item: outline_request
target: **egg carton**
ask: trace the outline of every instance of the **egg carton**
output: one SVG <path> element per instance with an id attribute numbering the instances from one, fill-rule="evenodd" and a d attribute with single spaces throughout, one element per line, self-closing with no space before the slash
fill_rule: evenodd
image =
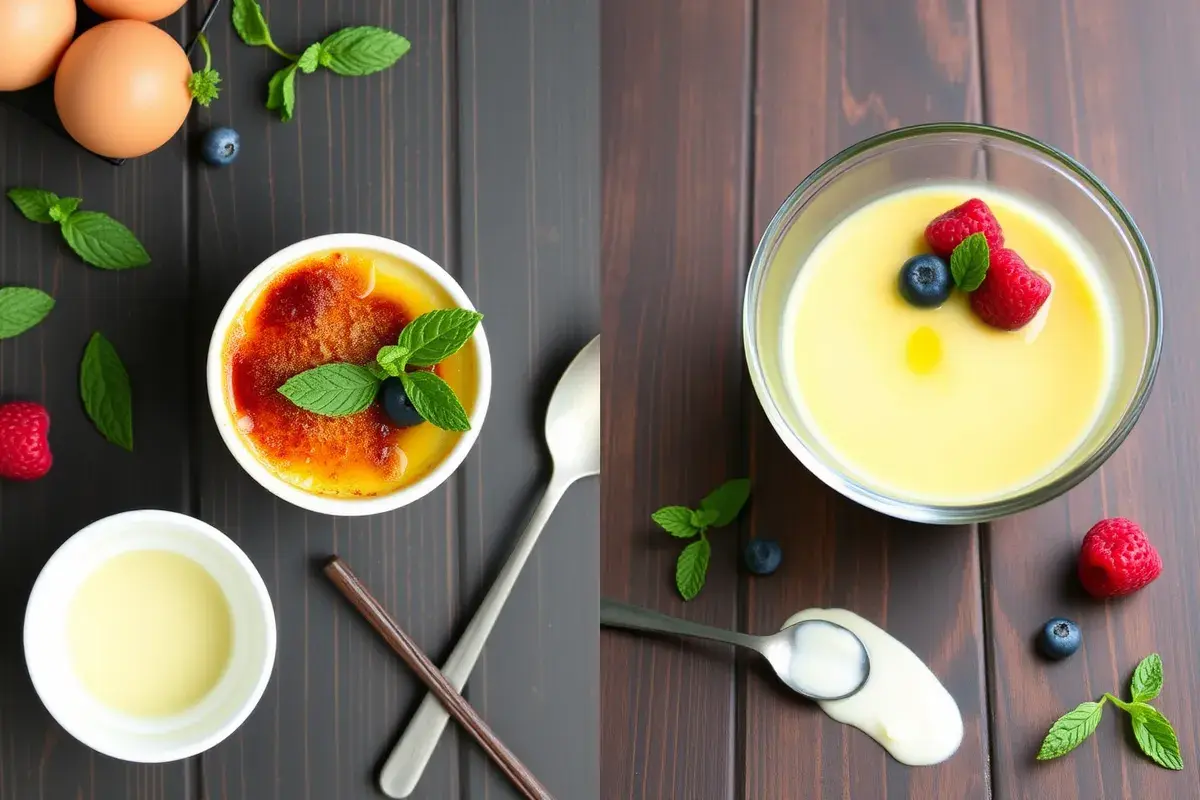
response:
<path id="1" fill-rule="evenodd" d="M 0 104 L 16 109 L 36 120 L 67 140 L 74 142 L 60 122 L 54 103 L 53 76 L 45 81 L 30 88 L 15 92 L 0 92 Z M 95 13 L 82 2 L 77 0 L 78 11 L 76 36 L 106 20 Z M 196 33 L 184 48 L 186 53 L 190 57 L 197 44 L 197 35 L 205 31 L 223 0 L 213 0 Z M 128 160 L 105 157 L 82 148 L 98 158 L 118 166 Z M 182 11 L 187 11 L 186 5 Z"/>

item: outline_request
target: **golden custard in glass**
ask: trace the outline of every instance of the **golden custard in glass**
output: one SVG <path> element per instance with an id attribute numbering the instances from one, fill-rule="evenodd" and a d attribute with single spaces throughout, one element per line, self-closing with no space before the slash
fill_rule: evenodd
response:
<path id="1" fill-rule="evenodd" d="M 382 347 L 396 344 L 402 328 L 425 312 L 458 307 L 444 289 L 424 272 L 394 256 L 375 251 L 352 249 L 317 253 L 275 272 L 238 312 L 225 343 L 226 399 L 239 435 L 255 456 L 280 478 L 313 494 L 340 497 L 370 497 L 388 494 L 422 479 L 450 452 L 461 434 L 424 423 L 404 427 L 394 424 L 377 401 L 360 412 L 337 417 L 323 416 L 295 405 L 278 390 L 290 378 L 313 368 L 336 362 L 365 365 L 373 361 Z M 473 339 L 431 369 L 448 384 L 470 416 L 478 391 L 478 361 Z"/>
<path id="2" fill-rule="evenodd" d="M 954 504 L 990 500 L 1036 482 L 1069 459 L 1099 419 L 1115 380 L 1115 316 L 1100 270 L 1079 236 L 1046 213 L 1014 196 L 978 186 L 933 185 L 896 192 L 859 208 L 828 232 L 807 258 L 791 291 L 784 320 L 784 378 L 802 417 L 826 449 L 861 483 L 894 496 L 915 501 Z M 896 279 L 905 260 L 930 251 L 923 234 L 930 221 L 974 196 L 985 200 L 1003 229 L 1004 243 L 1051 283 L 1051 293 L 1034 318 L 1016 331 L 991 328 L 973 310 L 967 294 L 956 289 L 939 308 L 917 308 L 902 297 Z"/>

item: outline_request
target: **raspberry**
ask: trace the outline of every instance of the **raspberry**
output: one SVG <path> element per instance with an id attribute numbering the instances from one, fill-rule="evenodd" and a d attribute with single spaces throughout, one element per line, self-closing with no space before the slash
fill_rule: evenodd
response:
<path id="1" fill-rule="evenodd" d="M 1006 330 L 1017 330 L 1032 320 L 1050 295 L 1051 285 L 1047 279 L 1030 269 L 1019 255 L 1007 248 L 991 251 L 989 269 L 982 283 L 970 296 L 971 307 L 980 318 L 990 326 Z"/>
<path id="2" fill-rule="evenodd" d="M 977 198 L 973 198 L 942 214 L 929 223 L 925 231 L 925 239 L 934 253 L 947 260 L 954 249 L 969 236 L 975 233 L 983 233 L 992 252 L 1004 247 L 1004 236 L 998 221 L 985 202 Z"/>
<path id="3" fill-rule="evenodd" d="M 52 464 L 52 456 L 47 438 L 50 422 L 49 414 L 41 405 L 31 402 L 12 402 L 0 406 L 0 477 L 15 480 L 32 480 L 46 475 Z"/>
<path id="4" fill-rule="evenodd" d="M 1157 578 L 1162 572 L 1162 560 L 1137 524 L 1125 518 L 1109 518 L 1096 523 L 1084 537 L 1078 564 L 1079 579 L 1089 594 L 1099 598 L 1117 597 L 1139 590 Z"/>

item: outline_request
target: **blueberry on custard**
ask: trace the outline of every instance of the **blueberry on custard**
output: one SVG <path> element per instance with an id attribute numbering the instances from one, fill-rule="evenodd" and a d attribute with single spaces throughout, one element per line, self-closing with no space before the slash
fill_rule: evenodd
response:
<path id="1" fill-rule="evenodd" d="M 946 262 L 937 256 L 929 254 L 922 254 L 909 259 L 904 263 L 899 274 L 899 290 L 904 299 L 913 306 L 924 308 L 938 307 L 949 298 L 954 284 L 950 270 Z"/>

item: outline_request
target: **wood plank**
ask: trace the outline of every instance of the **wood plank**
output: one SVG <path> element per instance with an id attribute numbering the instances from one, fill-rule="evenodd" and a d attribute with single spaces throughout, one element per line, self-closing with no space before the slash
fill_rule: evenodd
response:
<path id="1" fill-rule="evenodd" d="M 1200 110 L 1179 100 L 1200 77 L 1200 58 L 1192 42 L 1200 25 L 1200 8 L 1188 3 L 1143 4 L 1125 0 L 1069 1 L 1048 5 L 999 0 L 982 5 L 988 121 L 1034 135 L 1081 159 L 1120 197 L 1139 224 L 1155 258 L 1166 299 L 1166 345 L 1154 393 L 1134 433 L 1098 473 L 1063 498 L 1028 513 L 993 524 L 983 537 L 988 566 L 985 584 L 993 652 L 994 786 L 997 798 L 1194 796 L 1200 757 L 1200 673 L 1194 668 L 1200 637 L 1191 614 L 1200 599 L 1194 575 L 1200 556 L 1194 483 L 1200 468 L 1200 435 L 1189 421 L 1197 417 L 1197 372 L 1189 344 L 1200 339 L 1200 322 L 1194 313 L 1200 291 L 1190 257 L 1200 244 L 1192 210 L 1199 200 L 1193 142 Z M 1110 708 L 1095 735 L 1070 755 L 1051 763 L 1033 760 L 1041 739 L 1056 716 L 1107 691 L 1126 693 L 1131 670 L 1144 655 L 1157 651 L 1165 663 L 1165 688 L 1155 704 L 1172 721 L 1179 736 L 1186 772 L 1173 774 L 1141 757 L 1121 715 Z M 1084 596 L 1072 577 L 1080 540 L 1096 519 L 1121 515 L 1141 521 L 1167 565 L 1158 582 L 1122 602 L 1099 603 Z M 1030 641 L 1045 619 L 1060 615 L 1075 619 L 1083 628 L 1084 650 L 1060 664 L 1047 665 L 1032 654 Z"/>
<path id="2" fill-rule="evenodd" d="M 662 504 L 693 503 L 724 480 L 743 472 L 739 306 L 746 249 L 750 2 L 651 2 L 612 0 L 603 4 L 602 19 L 604 434 L 602 505 L 602 587 L 604 595 L 729 628 L 738 623 L 734 536 L 716 536 L 706 588 L 692 603 L 682 603 L 674 587 L 674 563 L 682 544 L 652 525 L 648 516 Z M 730 652 L 604 631 L 601 644 L 602 798 L 727 798 L 736 795 L 734 667 Z"/>
<path id="3" fill-rule="evenodd" d="M 783 566 L 773 577 L 746 582 L 742 629 L 761 634 L 775 630 L 794 612 L 810 606 L 848 608 L 885 628 L 930 665 L 957 701 L 964 716 L 965 736 L 959 752 L 941 766 L 912 769 L 900 764 L 862 733 L 832 721 L 814 706 L 788 695 L 758 662 L 747 662 L 740 690 L 745 766 L 741 796 L 754 799 L 809 797 L 982 797 L 988 792 L 988 762 L 977 533 L 972 527 L 927 528 L 895 521 L 862 508 L 825 487 L 793 458 L 771 428 L 748 387 L 749 448 L 755 492 L 742 534 L 779 540 L 785 552 Z M 978 118 L 973 3 L 928 4 L 847 2 L 800 4 L 763 0 L 758 9 L 756 68 L 757 121 L 753 196 L 755 237 L 764 229 L 781 202 L 810 170 L 840 149 L 884 129 L 931 120 Z"/>

